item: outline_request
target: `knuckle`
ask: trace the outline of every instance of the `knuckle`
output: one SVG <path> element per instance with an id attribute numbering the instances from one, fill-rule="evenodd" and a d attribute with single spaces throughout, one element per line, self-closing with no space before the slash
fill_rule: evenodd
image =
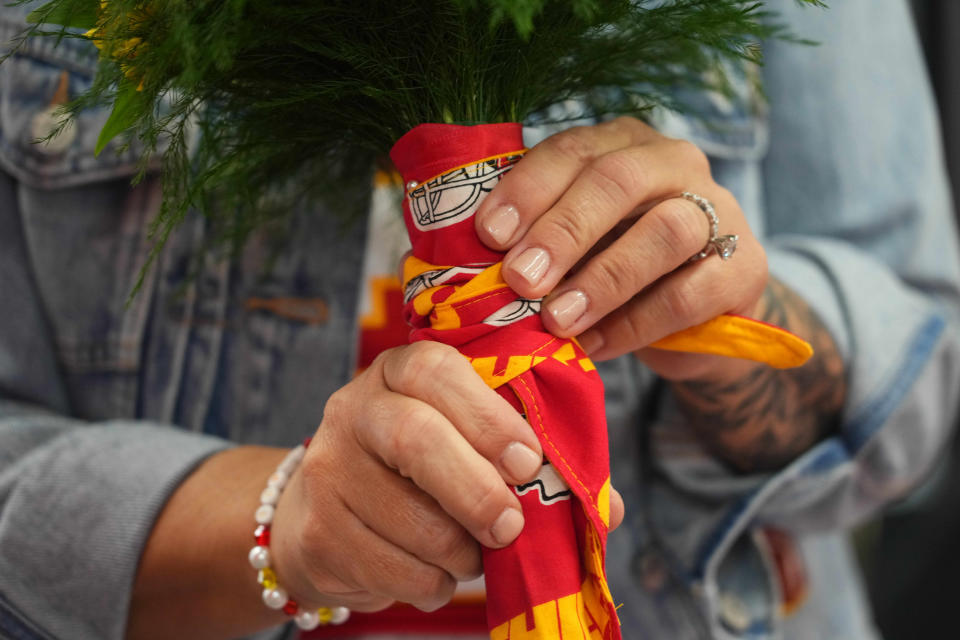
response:
<path id="1" fill-rule="evenodd" d="M 532 430 L 520 415 L 494 392 L 483 389 L 489 399 L 476 405 L 473 412 L 472 419 L 475 428 L 464 434 L 474 449 L 492 461 L 492 456 L 498 456 L 506 445 L 516 440 L 523 438 Z"/>
<path id="2" fill-rule="evenodd" d="M 479 427 L 468 440 L 475 450 L 485 457 L 494 462 L 496 458 L 509 443 L 519 438 L 518 434 L 506 426 L 504 422 L 497 419 L 497 415 L 481 414 L 476 417 Z"/>
<path id="3" fill-rule="evenodd" d="M 496 519 L 507 505 L 507 486 L 497 475 L 484 474 L 482 478 L 475 479 L 471 504 L 464 523 L 468 529 L 475 531 L 489 531 Z"/>
<path id="4" fill-rule="evenodd" d="M 541 163 L 549 167 L 553 157 L 550 152 L 556 152 L 555 148 L 544 142 L 531 151 L 527 158 L 534 160 L 528 164 L 521 163 L 506 174 L 498 187 L 502 196 L 505 190 L 509 190 L 512 195 L 504 197 L 519 199 L 528 199 L 535 202 L 544 201 L 554 201 L 558 197 L 556 181 L 550 173 L 539 168 Z"/>
<path id="5" fill-rule="evenodd" d="M 458 352 L 450 346 L 428 341 L 422 341 L 411 344 L 398 355 L 389 370 L 389 386 L 396 391 L 410 394 L 432 380 L 445 368 L 450 366 L 451 358 Z"/>
<path id="6" fill-rule="evenodd" d="M 349 386 L 345 386 L 340 388 L 330 395 L 325 404 L 323 410 L 322 421 L 327 424 L 338 424 L 344 421 L 350 412 L 350 407 L 354 405 L 350 398 Z"/>
<path id="7" fill-rule="evenodd" d="M 634 311 L 628 311 L 618 317 L 617 326 L 613 330 L 619 341 L 624 344 L 639 345 L 637 346 L 646 345 L 649 341 L 647 337 L 649 330 L 650 322 L 648 317 Z"/>
<path id="8" fill-rule="evenodd" d="M 672 199 L 663 203 L 663 215 L 655 218 L 652 222 L 652 231 L 659 246 L 677 262 L 685 260 L 702 248 L 709 236 L 709 223 L 705 215 L 696 204 L 680 199 Z"/>
<path id="9" fill-rule="evenodd" d="M 406 599 L 406 588 L 409 587 L 412 576 L 409 566 L 402 559 L 395 554 L 381 549 L 366 549 L 364 554 L 354 559 L 351 566 L 357 586 L 377 597 L 388 597 L 392 599 Z"/>
<path id="10" fill-rule="evenodd" d="M 386 349 L 382 351 L 375 356 L 370 368 L 368 370 L 373 368 L 373 364 L 381 364 L 385 361 L 395 357 L 398 353 L 402 351 L 404 347 L 391 347 L 393 348 Z"/>
<path id="11" fill-rule="evenodd" d="M 636 159 L 628 150 L 609 153 L 600 157 L 590 165 L 589 170 L 595 179 L 595 183 L 605 197 L 612 202 L 628 202 L 634 199 L 634 194 L 639 192 L 641 185 L 640 176 L 643 175 Z"/>
<path id="12" fill-rule="evenodd" d="M 621 297 L 626 294 L 635 293 L 636 284 L 632 275 L 630 265 L 626 264 L 621 260 L 616 260 L 610 257 L 603 259 L 596 259 L 590 267 L 591 290 L 605 293 L 611 296 Z"/>
<path id="13" fill-rule="evenodd" d="M 661 137 L 660 134 L 647 124 L 640 120 L 631 116 L 621 115 L 609 121 L 602 123 L 597 127 L 607 129 L 619 139 L 634 144 L 650 139 L 652 136 Z"/>
<path id="14" fill-rule="evenodd" d="M 695 144 L 686 140 L 674 140 L 676 146 L 678 155 L 681 160 L 688 168 L 704 174 L 710 175 L 710 165 L 708 156 Z"/>
<path id="15" fill-rule="evenodd" d="M 552 150 L 563 156 L 576 160 L 579 164 L 587 164 L 594 158 L 594 136 L 589 127 L 574 127 L 553 136 L 546 141 Z"/>
<path id="16" fill-rule="evenodd" d="M 451 576 L 439 568 L 425 566 L 408 578 L 408 586 L 410 598 L 410 602 L 419 606 L 424 609 L 431 610 L 441 607 L 452 598 L 455 587 L 455 582 Z"/>
<path id="17" fill-rule="evenodd" d="M 601 126 L 607 126 L 616 132 L 628 132 L 640 129 L 642 131 L 643 123 L 635 118 L 625 115 L 621 115 L 609 121 L 600 125 Z"/>
<path id="18" fill-rule="evenodd" d="M 696 318 L 698 306 L 698 294 L 689 282 L 678 282 L 673 286 L 665 288 L 662 294 L 663 310 L 665 318 L 683 321 Z"/>
<path id="19" fill-rule="evenodd" d="M 384 431 L 385 449 L 383 453 L 386 462 L 398 468 L 403 475 L 408 476 L 413 470 L 412 466 L 420 459 L 426 457 L 424 449 L 430 439 L 428 433 L 435 417 L 434 411 L 425 405 L 417 404 L 401 410 L 396 417 Z"/>
<path id="20" fill-rule="evenodd" d="M 712 195 L 714 203 L 718 207 L 718 211 L 727 209 L 733 207 L 737 207 L 737 200 L 733 193 L 726 188 L 720 185 L 711 185 L 712 189 Z"/>
<path id="21" fill-rule="evenodd" d="M 464 530 L 454 531 L 450 531 L 447 527 L 441 534 L 437 535 L 432 538 L 436 543 L 434 547 L 440 566 L 448 567 L 457 566 L 464 557 L 470 553 L 472 544 L 473 544 Z"/>
<path id="22" fill-rule="evenodd" d="M 769 281 L 769 267 L 764 248 L 758 243 L 756 243 L 756 251 L 747 252 L 745 259 L 747 263 L 744 270 L 750 276 L 744 278 L 745 285 L 745 295 L 749 300 L 754 301 L 759 300 Z"/>
<path id="23" fill-rule="evenodd" d="M 353 399 L 343 410 L 341 415 L 349 420 L 344 427 L 346 433 L 354 439 L 363 449 L 370 453 L 389 449 L 389 437 L 391 433 L 391 428 L 394 424 L 397 407 L 392 395 L 384 393 L 377 393 L 364 398 L 362 402 Z"/>
<path id="24" fill-rule="evenodd" d="M 543 232 L 551 246 L 560 247 L 579 247 L 586 236 L 586 221 L 582 212 L 566 206 L 558 207 L 560 215 L 555 215 L 545 219 Z"/>

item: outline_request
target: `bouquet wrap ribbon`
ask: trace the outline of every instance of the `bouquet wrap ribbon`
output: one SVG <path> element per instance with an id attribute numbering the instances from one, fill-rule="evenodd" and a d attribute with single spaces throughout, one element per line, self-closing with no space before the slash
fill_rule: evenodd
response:
<path id="1" fill-rule="evenodd" d="M 404 265 L 404 313 L 412 329 L 409 341 L 434 340 L 457 347 L 485 382 L 525 416 L 543 447 L 545 462 L 535 481 L 514 488 L 523 508 L 525 526 L 519 537 L 506 548 L 482 550 L 487 592 L 487 620 L 492 640 L 553 639 L 620 639 L 615 603 L 607 585 L 604 564 L 609 523 L 610 472 L 602 382 L 593 364 L 575 340 L 557 338 L 545 330 L 540 319 L 540 301 L 520 298 L 501 278 L 501 254 L 483 245 L 474 231 L 474 215 L 481 202 L 525 151 L 519 123 L 467 126 L 424 124 L 413 129 L 396 142 L 390 154 L 407 187 L 402 209 L 413 250 Z M 778 366 L 796 366 L 811 354 L 809 345 L 781 329 L 744 318 L 725 316 L 668 338 L 656 345 L 668 349 L 750 357 Z"/>

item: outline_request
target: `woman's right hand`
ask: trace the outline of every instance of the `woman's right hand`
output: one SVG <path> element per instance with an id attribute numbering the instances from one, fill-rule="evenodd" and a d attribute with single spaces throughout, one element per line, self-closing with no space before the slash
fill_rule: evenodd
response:
<path id="1" fill-rule="evenodd" d="M 531 427 L 505 400 L 487 386 L 455 348 L 435 343 L 419 343 L 386 351 L 367 370 L 328 399 L 322 422 L 302 461 L 282 493 L 271 528 L 271 563 L 280 584 L 304 607 L 343 605 L 359 611 L 379 610 L 399 599 L 426 610 L 439 608 L 451 598 L 457 581 L 481 574 L 480 544 L 502 548 L 518 535 L 523 524 L 519 501 L 508 485 L 529 481 L 539 471 L 541 450 Z M 282 622 L 286 616 L 259 603 L 261 590 L 245 557 L 251 546 L 252 513 L 267 478 L 288 452 L 281 449 L 247 446 L 224 450 L 203 462 L 179 485 L 155 522 L 139 564 L 130 605 L 127 635 L 132 640 L 152 640 L 187 635 L 198 640 L 240 636 Z M 623 502 L 614 490 L 611 494 L 611 527 L 622 521 Z"/>
<path id="2" fill-rule="evenodd" d="M 271 553 L 278 579 L 297 600 L 310 606 L 343 605 L 360 611 L 381 609 L 398 600 L 431 611 L 450 600 L 457 581 L 481 575 L 480 543 L 492 547 L 506 546 L 519 534 L 524 522 L 519 501 L 508 485 L 530 481 L 540 469 L 542 451 L 533 430 L 511 406 L 477 376 L 468 362 L 454 348 L 436 343 L 422 342 L 385 351 L 363 373 L 329 398 L 320 425 L 297 472 L 293 475 L 278 504 L 272 531 Z"/>

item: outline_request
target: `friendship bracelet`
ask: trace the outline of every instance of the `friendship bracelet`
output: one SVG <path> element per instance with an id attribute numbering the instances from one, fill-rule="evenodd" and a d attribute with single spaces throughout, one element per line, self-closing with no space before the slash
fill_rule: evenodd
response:
<path id="1" fill-rule="evenodd" d="M 276 574 L 270 567 L 271 561 L 269 548 L 271 527 L 277 502 L 290 477 L 303 458 L 311 438 L 307 438 L 304 443 L 291 450 L 268 480 L 267 484 L 260 497 L 260 504 L 255 513 L 255 520 L 258 526 L 254 532 L 256 544 L 250 551 L 248 557 L 251 566 L 258 571 L 257 581 L 263 588 L 262 598 L 267 607 L 276 610 L 280 610 L 293 617 L 298 628 L 309 631 L 326 624 L 340 625 L 349 618 L 350 610 L 345 607 L 322 607 L 316 610 L 305 610 L 278 584 Z"/>

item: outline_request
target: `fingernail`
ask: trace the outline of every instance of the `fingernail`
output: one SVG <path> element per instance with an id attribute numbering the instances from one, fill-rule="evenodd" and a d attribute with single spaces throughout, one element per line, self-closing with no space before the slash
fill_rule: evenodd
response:
<path id="1" fill-rule="evenodd" d="M 588 356 L 594 354 L 603 346 L 604 342 L 602 335 L 597 331 L 587 331 L 578 337 L 577 340 L 583 350 Z"/>
<path id="2" fill-rule="evenodd" d="M 531 285 L 537 285 L 549 267 L 549 255 L 545 250 L 538 248 L 529 248 L 523 252 L 512 261 L 510 267 L 522 277 Z"/>
<path id="3" fill-rule="evenodd" d="M 588 300 L 585 294 L 578 290 L 572 290 L 566 292 L 549 302 L 547 306 L 547 310 L 561 329 L 567 329 L 574 325 L 583 315 L 587 311 Z"/>
<path id="4" fill-rule="evenodd" d="M 484 228 L 491 237 L 500 245 L 505 245 L 510 241 L 519 225 L 519 215 L 517 209 L 512 205 L 504 204 L 498 206 L 486 214 L 483 220 L 481 221 Z"/>
<path id="5" fill-rule="evenodd" d="M 541 457 L 528 447 L 520 442 L 513 442 L 506 447 L 501 455 L 500 462 L 502 466 L 513 479 L 522 482 L 530 479 L 537 473 L 542 465 Z"/>
<path id="6" fill-rule="evenodd" d="M 507 508 L 502 512 L 493 525 L 490 532 L 497 543 L 505 546 L 513 541 L 520 533 L 524 525 L 524 518 L 520 511 L 514 508 Z"/>

